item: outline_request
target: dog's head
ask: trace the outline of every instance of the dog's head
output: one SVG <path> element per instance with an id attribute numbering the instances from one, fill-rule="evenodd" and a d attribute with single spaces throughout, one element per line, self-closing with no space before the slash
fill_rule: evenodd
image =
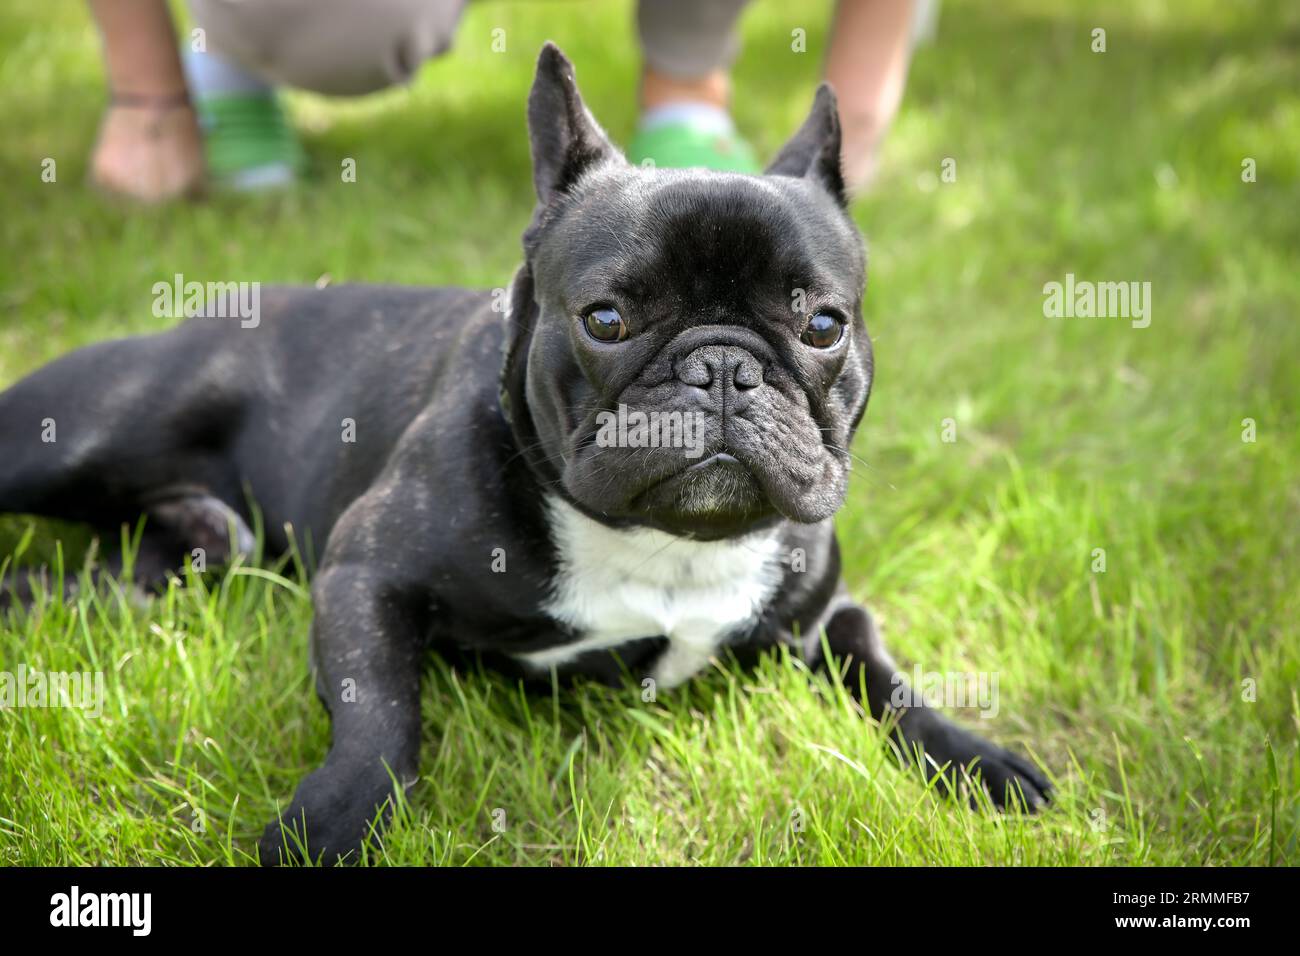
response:
<path id="1" fill-rule="evenodd" d="M 840 164 L 840 133 L 834 95 L 825 84 L 818 91 L 809 117 L 762 176 L 632 166 L 609 141 L 581 101 L 570 62 L 549 43 L 541 53 L 527 108 L 538 206 L 524 238 L 525 262 L 512 287 L 503 398 L 523 452 L 543 482 L 595 518 L 709 538 L 737 535 L 778 518 L 814 523 L 832 515 L 845 498 L 851 438 L 865 409 L 872 377 L 872 350 L 861 316 L 866 266 L 862 240 L 848 214 Z"/>

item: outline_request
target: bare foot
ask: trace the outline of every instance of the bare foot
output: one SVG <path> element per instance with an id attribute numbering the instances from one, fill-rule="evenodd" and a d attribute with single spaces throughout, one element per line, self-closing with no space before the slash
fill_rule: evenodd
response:
<path id="1" fill-rule="evenodd" d="M 201 138 L 195 115 L 189 105 L 139 106 L 111 105 L 106 112 L 92 159 L 91 182 L 112 193 L 147 203 L 156 203 L 196 194 L 201 191 L 205 174 Z"/>

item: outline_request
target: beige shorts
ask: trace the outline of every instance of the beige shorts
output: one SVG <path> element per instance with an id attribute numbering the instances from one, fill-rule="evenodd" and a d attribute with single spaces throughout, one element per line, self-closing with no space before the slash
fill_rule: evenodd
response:
<path id="1" fill-rule="evenodd" d="M 190 0 L 189 6 L 196 26 L 205 30 L 208 48 L 228 57 L 271 83 L 336 95 L 364 94 L 408 81 L 426 60 L 440 55 L 450 48 L 465 0 Z"/>
<path id="2" fill-rule="evenodd" d="M 239 64 L 269 83 L 337 95 L 363 94 L 409 81 L 423 62 L 449 50 L 466 0 L 190 0 L 189 5 L 195 24 L 205 30 L 208 48 Z M 734 24 L 748 0 L 641 0 L 637 13 L 638 32 L 645 61 L 660 72 L 679 77 L 695 77 L 731 63 L 739 47 Z"/>

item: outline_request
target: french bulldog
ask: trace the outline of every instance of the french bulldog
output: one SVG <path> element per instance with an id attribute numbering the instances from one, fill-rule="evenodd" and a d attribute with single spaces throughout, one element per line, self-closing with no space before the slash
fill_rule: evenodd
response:
<path id="1" fill-rule="evenodd" d="M 264 516 L 266 550 L 282 553 L 300 538 L 323 548 L 312 584 L 311 655 L 317 693 L 333 721 L 327 760 L 302 780 L 286 811 L 264 830 L 260 860 L 351 860 L 419 770 L 421 676 L 429 654 L 468 655 L 528 680 L 654 681 L 663 690 L 691 678 L 714 657 L 788 645 L 815 667 L 839 667 L 874 719 L 890 721 L 898 747 L 955 793 L 982 784 L 997 805 L 1033 810 L 1049 800 L 1049 782 L 1032 763 L 963 729 L 928 706 L 893 707 L 902 680 L 866 610 L 852 600 L 842 580 L 833 516 L 846 498 L 854 433 L 866 409 L 874 369 L 864 318 L 865 247 L 847 209 L 836 98 L 823 84 L 804 123 L 761 176 L 630 166 L 583 105 L 569 61 L 550 43 L 541 51 L 527 109 L 537 202 L 508 292 L 366 286 L 265 289 L 258 322 L 233 321 L 211 308 L 164 333 L 91 345 L 50 364 L 0 394 L 0 510 L 86 522 L 107 532 L 146 517 L 134 569 L 137 582 L 160 582 L 199 547 L 211 563 L 251 551 L 254 507 Z"/>

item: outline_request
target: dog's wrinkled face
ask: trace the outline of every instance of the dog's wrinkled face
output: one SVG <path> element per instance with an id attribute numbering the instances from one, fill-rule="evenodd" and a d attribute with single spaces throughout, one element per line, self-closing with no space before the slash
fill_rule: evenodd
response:
<path id="1" fill-rule="evenodd" d="M 866 404 L 871 378 L 871 348 L 860 314 L 866 267 L 860 236 L 845 212 L 834 98 L 821 89 L 809 119 L 763 177 L 632 167 L 614 150 L 581 104 L 568 62 L 549 44 L 543 51 L 529 107 L 539 207 L 525 240 L 527 260 L 512 294 L 512 349 L 506 370 L 507 398 L 526 409 L 525 447 L 535 467 L 582 509 L 600 518 L 709 538 L 738 535 L 777 517 L 812 523 L 831 516 L 845 498 L 851 437 Z"/>

